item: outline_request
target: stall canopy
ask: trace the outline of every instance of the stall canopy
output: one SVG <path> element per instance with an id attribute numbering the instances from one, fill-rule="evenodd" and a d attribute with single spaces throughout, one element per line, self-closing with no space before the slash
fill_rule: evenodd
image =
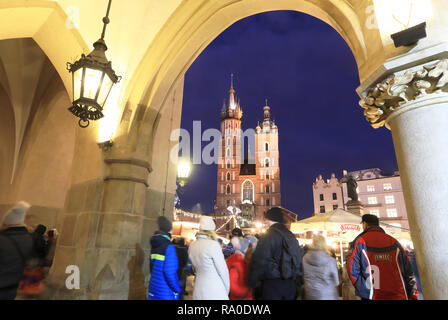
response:
<path id="1" fill-rule="evenodd" d="M 362 231 L 361 216 L 338 208 L 333 211 L 317 215 L 291 224 L 291 232 L 296 234 L 303 233 L 310 231 L 339 232 L 339 238 L 343 238 L 351 241 Z M 411 241 L 409 230 L 395 226 L 380 222 L 380 227 L 384 229 L 386 233 L 394 237 L 398 240 L 402 240 Z"/>

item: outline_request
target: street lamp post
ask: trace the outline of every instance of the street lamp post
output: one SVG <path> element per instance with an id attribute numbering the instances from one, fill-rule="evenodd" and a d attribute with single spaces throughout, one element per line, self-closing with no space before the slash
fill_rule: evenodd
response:
<path id="1" fill-rule="evenodd" d="M 101 38 L 93 44 L 94 50 L 86 56 L 83 53 L 79 60 L 73 63 L 67 62 L 67 68 L 72 75 L 73 103 L 68 109 L 71 113 L 80 118 L 79 123 L 80 127 L 85 128 L 89 126 L 89 120 L 97 120 L 103 117 L 103 108 L 113 85 L 121 80 L 121 77 L 116 75 L 111 65 L 111 61 L 108 61 L 105 54 L 107 47 L 104 38 L 107 24 L 110 22 L 109 15 L 112 0 L 109 0 L 106 16 L 102 19 L 104 24 Z"/>

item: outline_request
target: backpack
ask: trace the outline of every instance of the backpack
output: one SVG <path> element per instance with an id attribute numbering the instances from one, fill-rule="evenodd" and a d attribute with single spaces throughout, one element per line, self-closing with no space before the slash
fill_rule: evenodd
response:
<path id="1" fill-rule="evenodd" d="M 273 229 L 280 233 L 282 238 L 282 247 L 279 264 L 279 267 L 282 279 L 297 279 L 303 275 L 302 267 L 302 263 L 303 251 L 300 247 L 297 240 L 293 237 L 286 235 L 278 229 Z"/>

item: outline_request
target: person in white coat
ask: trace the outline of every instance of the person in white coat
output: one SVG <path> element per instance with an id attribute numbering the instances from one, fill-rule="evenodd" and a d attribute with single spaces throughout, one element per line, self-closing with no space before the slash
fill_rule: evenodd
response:
<path id="1" fill-rule="evenodd" d="M 203 216 L 200 220 L 200 229 L 196 237 L 198 239 L 192 243 L 189 248 L 189 257 L 195 273 L 195 281 L 193 295 L 193 300 L 228 300 L 230 285 L 229 274 L 222 250 L 217 238 L 215 231 L 215 223 L 211 217 Z"/>

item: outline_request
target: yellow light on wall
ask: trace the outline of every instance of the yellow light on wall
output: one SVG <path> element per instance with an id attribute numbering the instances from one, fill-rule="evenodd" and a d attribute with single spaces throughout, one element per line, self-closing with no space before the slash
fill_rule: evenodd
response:
<path id="1" fill-rule="evenodd" d="M 374 0 L 374 6 L 378 27 L 380 31 L 383 43 L 392 42 L 390 35 L 407 29 L 429 20 L 433 15 L 431 3 L 431 0 Z"/>
<path id="2" fill-rule="evenodd" d="M 182 186 L 184 186 L 190 174 L 191 168 L 191 162 L 187 159 L 180 159 L 178 163 L 178 173 L 177 178 L 178 176 L 179 184 Z"/>

